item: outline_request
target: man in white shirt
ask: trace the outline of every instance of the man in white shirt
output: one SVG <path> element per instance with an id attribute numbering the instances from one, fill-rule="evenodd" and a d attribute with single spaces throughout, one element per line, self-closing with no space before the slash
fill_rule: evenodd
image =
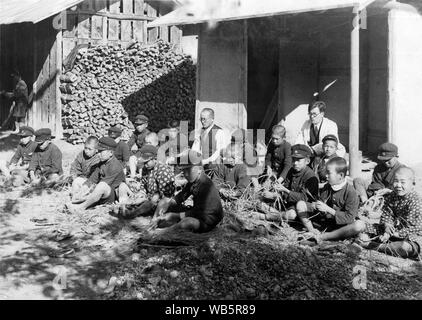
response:
<path id="1" fill-rule="evenodd" d="M 307 145 L 313 149 L 316 155 L 321 155 L 323 152 L 322 146 L 324 137 L 328 135 L 334 135 L 339 141 L 338 133 L 338 129 L 337 124 L 333 121 L 325 117 L 326 104 L 322 101 L 316 101 L 309 105 L 308 112 L 309 116 L 309 120 L 306 120 L 301 129 L 301 131 L 296 140 L 295 144 L 303 144 Z M 339 142 L 338 146 L 337 155 L 344 158 L 346 151 L 344 146 Z"/>
<path id="2" fill-rule="evenodd" d="M 204 108 L 201 112 L 200 117 L 202 128 L 198 131 L 194 142 L 192 146 L 192 150 L 196 151 L 202 154 L 203 160 L 202 162 L 206 170 L 208 165 L 214 163 L 218 163 L 220 156 L 220 152 L 227 144 L 225 135 L 223 129 L 218 126 L 214 124 L 214 113 L 213 109 L 208 108 Z"/>

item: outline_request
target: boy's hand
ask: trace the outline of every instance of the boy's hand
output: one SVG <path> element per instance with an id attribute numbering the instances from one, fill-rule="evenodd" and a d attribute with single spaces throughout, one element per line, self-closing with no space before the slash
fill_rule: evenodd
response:
<path id="1" fill-rule="evenodd" d="M 281 184 L 276 183 L 274 186 L 274 189 L 279 192 L 284 192 L 288 193 L 291 191 L 289 190 L 284 186 Z"/>
<path id="2" fill-rule="evenodd" d="M 326 213 L 333 215 L 335 215 L 335 211 L 330 207 L 328 205 L 321 201 L 317 201 L 315 204 L 316 209 L 321 212 Z"/>
<path id="3" fill-rule="evenodd" d="M 393 225 L 389 224 L 385 223 L 387 224 L 384 224 L 385 232 L 386 233 L 390 235 L 390 236 L 394 234 L 395 233 L 395 229 Z"/>
<path id="4" fill-rule="evenodd" d="M 268 191 L 264 191 L 262 195 L 263 195 L 264 198 L 272 200 L 276 198 L 276 193 Z"/>
<path id="5" fill-rule="evenodd" d="M 382 243 L 384 243 L 388 241 L 390 237 L 390 234 L 386 233 L 385 233 L 381 236 L 379 237 L 381 238 L 379 238 Z"/>
<path id="6" fill-rule="evenodd" d="M 279 177 L 277 180 L 278 183 L 281 184 L 283 183 L 284 179 L 283 177 Z"/>

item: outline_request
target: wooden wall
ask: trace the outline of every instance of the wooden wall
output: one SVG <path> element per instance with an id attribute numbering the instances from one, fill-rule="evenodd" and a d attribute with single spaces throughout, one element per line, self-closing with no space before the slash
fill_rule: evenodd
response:
<path id="1" fill-rule="evenodd" d="M 182 32 L 177 26 L 169 27 L 147 28 L 147 23 L 157 18 L 160 14 L 158 11 L 143 0 L 86 0 L 74 8 L 67 10 L 67 29 L 63 33 L 63 57 L 65 58 L 77 44 L 86 44 L 91 43 L 92 45 L 105 44 L 120 44 L 125 45 L 135 40 L 140 42 L 149 43 L 161 39 L 173 43 L 179 48 L 182 37 Z"/>
<path id="2" fill-rule="evenodd" d="M 9 91 L 13 91 L 13 85 L 10 74 L 14 68 L 18 69 L 27 85 L 29 94 L 33 93 L 33 103 L 29 105 L 29 109 L 27 115 L 26 123 L 36 129 L 43 127 L 48 127 L 57 135 L 61 135 L 61 113 L 60 96 L 58 95 L 59 75 L 61 68 L 61 45 L 60 32 L 52 27 L 53 22 L 53 18 L 48 18 L 36 24 L 28 23 L 5 25 L 0 25 L 0 88 Z M 11 102 L 9 99 L 0 99 L 0 122 L 2 122 L 7 118 Z"/>

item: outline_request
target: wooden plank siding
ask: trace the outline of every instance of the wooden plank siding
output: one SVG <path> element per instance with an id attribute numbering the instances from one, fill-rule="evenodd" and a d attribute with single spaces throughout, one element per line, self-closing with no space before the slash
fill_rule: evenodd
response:
<path id="1" fill-rule="evenodd" d="M 158 11 L 143 0 L 87 0 L 78 5 L 76 10 L 67 10 L 67 29 L 63 31 L 63 59 L 65 59 L 75 46 L 79 44 L 86 44 L 97 45 L 110 43 L 111 44 L 120 44 L 125 46 L 134 41 L 138 41 L 142 43 L 151 43 L 159 39 L 176 44 L 176 48 L 180 47 L 182 32 L 178 27 L 166 27 L 148 28 L 146 24 L 161 15 Z"/>
<path id="2" fill-rule="evenodd" d="M 14 90 L 10 74 L 14 67 L 19 69 L 28 87 L 29 94 L 34 91 L 33 100 L 28 112 L 26 123 L 37 129 L 44 127 L 50 128 L 56 136 L 60 137 L 62 132 L 61 121 L 61 97 L 59 87 L 59 77 L 62 70 L 62 62 L 78 44 L 100 45 L 109 43 L 115 45 L 119 44 L 125 46 L 135 41 L 143 43 L 150 43 L 160 39 L 180 43 L 182 33 L 180 29 L 176 27 L 147 28 L 147 23 L 159 17 L 160 13 L 143 0 L 87 0 L 75 7 L 67 10 L 64 29 L 60 31 L 53 28 L 53 22 L 54 16 L 35 24 L 29 23 L 24 23 L 0 26 L 0 89 L 9 91 Z M 7 118 L 11 103 L 8 99 L 0 98 L 0 124 Z"/>

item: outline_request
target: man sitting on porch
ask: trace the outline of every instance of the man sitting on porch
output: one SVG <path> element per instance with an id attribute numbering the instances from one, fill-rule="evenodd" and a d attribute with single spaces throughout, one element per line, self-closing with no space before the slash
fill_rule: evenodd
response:
<path id="1" fill-rule="evenodd" d="M 200 132 L 196 137 L 192 147 L 192 150 L 196 151 L 202 154 L 203 158 L 202 162 L 205 170 L 208 171 L 210 164 L 218 162 L 220 155 L 221 150 L 227 145 L 224 134 L 223 130 L 218 126 L 214 124 L 214 119 L 215 117 L 214 110 L 209 108 L 204 108 L 200 114 L 200 118 L 202 125 Z"/>
<path id="2" fill-rule="evenodd" d="M 333 135 L 339 140 L 338 133 L 338 129 L 337 124 L 333 121 L 325 117 L 326 106 L 325 102 L 321 101 L 317 101 L 309 104 L 308 111 L 309 119 L 305 121 L 301 129 L 301 131 L 296 140 L 296 144 L 303 144 L 307 145 L 313 149 L 315 155 L 322 155 L 323 151 L 323 138 L 328 135 Z M 338 146 L 337 155 L 344 158 L 346 152 L 345 148 L 339 141 Z"/>

